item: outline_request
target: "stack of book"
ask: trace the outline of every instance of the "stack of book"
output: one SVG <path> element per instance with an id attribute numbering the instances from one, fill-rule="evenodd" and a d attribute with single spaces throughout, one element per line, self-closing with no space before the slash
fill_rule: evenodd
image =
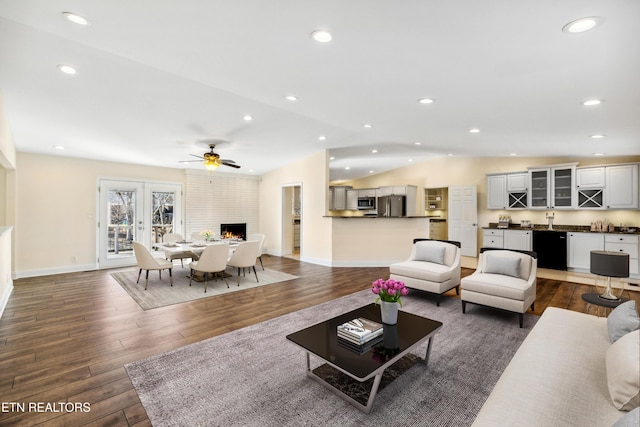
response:
<path id="1" fill-rule="evenodd" d="M 364 318 L 356 318 L 337 327 L 338 345 L 360 353 L 366 352 L 382 339 L 383 329 L 383 324 Z"/>

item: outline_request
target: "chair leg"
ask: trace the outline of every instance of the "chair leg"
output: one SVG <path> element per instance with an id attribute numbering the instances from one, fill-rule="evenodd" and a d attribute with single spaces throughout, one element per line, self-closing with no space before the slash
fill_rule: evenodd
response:
<path id="1" fill-rule="evenodd" d="M 159 272 L 159 279 L 161 280 L 162 279 L 161 274 L 162 270 L 158 270 Z"/>
<path id="2" fill-rule="evenodd" d="M 531 306 L 531 311 L 535 311 L 535 302 L 533 302 Z"/>
<path id="3" fill-rule="evenodd" d="M 169 271 L 170 279 L 170 283 L 171 287 L 173 286 L 172 277 L 172 269 L 168 269 Z"/>
<path id="4" fill-rule="evenodd" d="M 466 308 L 466 303 L 463 299 L 462 304 L 462 313 L 465 314 Z"/>
<path id="5" fill-rule="evenodd" d="M 146 270 L 145 283 L 145 290 L 147 290 L 148 282 L 149 270 Z"/>
<path id="6" fill-rule="evenodd" d="M 225 282 L 227 286 L 227 288 L 229 288 L 229 284 L 224 274 L 224 271 L 220 272 L 219 273 Z"/>
<path id="7" fill-rule="evenodd" d="M 193 277 L 194 271 L 193 269 L 190 269 L 189 282 L 189 286 L 191 286 L 192 278 Z"/>
<path id="8" fill-rule="evenodd" d="M 256 281 L 259 282 L 255 266 L 251 267 L 253 268 L 253 271 L 256 278 Z"/>
<path id="9" fill-rule="evenodd" d="M 140 275 L 141 275 L 142 269 L 139 269 L 139 273 L 138 275 L 137 282 L 135 283 L 139 283 Z"/>
<path id="10" fill-rule="evenodd" d="M 264 272 L 263 260 L 262 262 L 261 256 L 257 258 L 259 259 L 262 269 L 263 269 Z"/>
<path id="11" fill-rule="evenodd" d="M 523 313 L 519 313 L 519 324 L 520 328 L 523 328 L 523 317 L 524 317 Z"/>
<path id="12" fill-rule="evenodd" d="M 240 284 L 240 270 L 241 270 L 239 266 L 238 268 L 238 281 L 237 286 L 241 285 Z"/>
<path id="13" fill-rule="evenodd" d="M 438 308 L 440 305 L 440 299 L 441 295 L 440 294 L 436 294 L 435 300 L 436 298 L 436 304 Z"/>
<path id="14" fill-rule="evenodd" d="M 456 293 L 456 295 L 459 295 L 459 291 L 460 287 L 459 285 L 455 287 Z"/>
<path id="15" fill-rule="evenodd" d="M 205 294 L 207 290 L 208 280 L 208 274 L 206 271 L 204 274 L 205 284 L 204 288 L 204 292 Z"/>

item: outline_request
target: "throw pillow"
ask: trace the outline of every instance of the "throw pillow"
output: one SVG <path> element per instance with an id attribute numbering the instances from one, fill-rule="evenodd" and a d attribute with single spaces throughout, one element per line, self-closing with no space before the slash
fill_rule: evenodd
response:
<path id="1" fill-rule="evenodd" d="M 640 330 L 636 330 L 625 335 L 610 346 L 606 353 L 606 374 L 608 387 L 611 399 L 615 407 L 620 410 L 632 410 L 640 405 Z"/>
<path id="2" fill-rule="evenodd" d="M 497 256 L 486 253 L 485 256 L 485 268 L 484 273 L 488 273 L 506 275 L 520 278 L 520 258 Z"/>
<path id="3" fill-rule="evenodd" d="M 630 332 L 640 328 L 640 319 L 638 315 L 636 303 L 634 300 L 630 300 L 616 307 L 609 315 L 607 319 L 607 323 L 609 338 L 612 343 L 616 342 L 619 338 Z"/>
<path id="4" fill-rule="evenodd" d="M 640 422 L 640 407 L 638 407 L 623 416 L 611 426 L 614 427 L 638 427 Z"/>
<path id="5" fill-rule="evenodd" d="M 445 247 L 441 246 L 423 245 L 417 244 L 416 249 L 414 260 L 431 262 L 439 264 L 444 264 L 445 251 Z"/>

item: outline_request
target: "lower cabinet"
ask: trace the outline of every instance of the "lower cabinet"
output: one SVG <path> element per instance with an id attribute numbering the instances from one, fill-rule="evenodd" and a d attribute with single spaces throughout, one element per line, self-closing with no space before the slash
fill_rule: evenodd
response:
<path id="1" fill-rule="evenodd" d="M 634 235 L 606 234 L 604 240 L 604 250 L 614 252 L 621 252 L 629 254 L 629 271 L 630 275 L 638 275 L 639 271 L 639 258 L 638 254 L 639 250 L 639 235 Z"/>
<path id="2" fill-rule="evenodd" d="M 604 250 L 605 242 L 604 233 L 576 232 L 568 232 L 568 252 L 567 267 L 573 269 L 590 270 L 590 252 L 593 250 Z"/>
<path id="3" fill-rule="evenodd" d="M 532 234 L 531 230 L 519 230 L 485 229 L 483 231 L 483 247 L 500 248 L 508 249 L 525 250 L 529 251 L 532 250 Z"/>

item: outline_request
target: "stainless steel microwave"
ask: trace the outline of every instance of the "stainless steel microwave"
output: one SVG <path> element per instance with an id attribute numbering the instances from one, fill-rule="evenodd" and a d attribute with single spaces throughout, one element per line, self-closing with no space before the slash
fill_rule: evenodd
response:
<path id="1" fill-rule="evenodd" d="M 372 210 L 376 209 L 376 198 L 371 196 L 367 197 L 358 197 L 357 202 L 357 206 L 359 210 Z"/>

